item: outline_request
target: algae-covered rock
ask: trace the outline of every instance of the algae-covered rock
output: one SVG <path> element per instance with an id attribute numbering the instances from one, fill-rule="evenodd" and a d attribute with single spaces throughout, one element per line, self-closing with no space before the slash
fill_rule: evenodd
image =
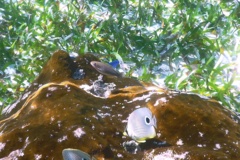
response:
<path id="1" fill-rule="evenodd" d="M 141 83 L 135 79 L 126 77 L 118 77 L 102 75 L 90 65 L 90 61 L 100 61 L 91 54 L 86 54 L 72 59 L 65 51 L 56 51 L 44 67 L 38 78 L 32 84 L 24 93 L 20 99 L 10 106 L 5 108 L 0 123 L 0 158 L 11 159 L 62 159 L 62 150 L 68 148 L 75 148 L 87 153 L 96 159 L 161 159 L 165 158 L 182 159 L 240 159 L 240 119 L 232 112 L 224 108 L 217 102 L 191 94 L 178 93 L 168 92 L 150 84 Z M 133 145 L 133 153 L 128 145 L 132 143 L 131 138 L 123 135 L 129 113 L 140 107 L 148 107 L 156 117 L 157 121 L 156 137 L 149 140 L 145 143 Z"/>

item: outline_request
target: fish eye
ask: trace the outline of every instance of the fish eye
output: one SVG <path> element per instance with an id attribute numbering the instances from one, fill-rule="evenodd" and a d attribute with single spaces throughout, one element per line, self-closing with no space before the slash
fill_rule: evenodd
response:
<path id="1" fill-rule="evenodd" d="M 145 122 L 148 126 L 150 123 L 150 118 L 146 116 L 145 117 Z"/>

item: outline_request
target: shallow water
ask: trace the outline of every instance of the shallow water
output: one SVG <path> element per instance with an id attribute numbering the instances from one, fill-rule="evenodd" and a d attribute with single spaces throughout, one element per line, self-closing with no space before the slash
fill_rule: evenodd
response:
<path id="1" fill-rule="evenodd" d="M 19 100 L 4 110 L 4 114 L 0 121 L 0 158 L 33 159 L 62 159 L 62 150 L 66 148 L 72 148 L 79 149 L 98 159 L 152 159 L 156 158 L 203 159 L 240 159 L 240 120 L 234 113 L 224 108 L 217 102 L 210 99 L 202 98 L 198 95 L 173 92 L 167 91 L 150 84 L 139 82 L 138 80 L 126 77 L 120 78 L 114 77 L 102 76 L 89 64 L 92 60 L 99 60 L 93 56 L 88 54 L 71 59 L 68 54 L 62 51 L 57 51 L 47 63 L 39 76 L 25 92 Z M 123 132 L 126 126 L 127 118 L 132 111 L 140 107 L 148 107 L 157 118 L 157 136 L 143 144 L 139 144 L 135 153 L 131 152 L 126 145 L 131 144 L 131 138 L 123 135 Z M 79 70 L 82 73 L 76 74 Z"/>

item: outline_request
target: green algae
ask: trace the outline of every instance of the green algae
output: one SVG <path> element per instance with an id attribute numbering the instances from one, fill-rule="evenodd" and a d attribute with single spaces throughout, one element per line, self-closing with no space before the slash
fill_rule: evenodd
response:
<path id="1" fill-rule="evenodd" d="M 155 157 L 164 155 L 173 156 L 182 155 L 186 159 L 204 159 L 208 158 L 215 159 L 240 159 L 240 120 L 234 113 L 222 107 L 220 104 L 209 99 L 203 99 L 196 95 L 170 92 L 149 84 L 142 83 L 134 79 L 127 77 L 118 78 L 114 77 L 103 76 L 101 80 L 102 84 L 114 83 L 115 87 L 110 91 L 108 96 L 101 96 L 94 89 L 94 82 L 99 81 L 100 73 L 95 70 L 90 64 L 90 62 L 98 59 L 91 54 L 87 54 L 73 59 L 64 51 L 57 51 L 47 63 L 39 76 L 16 103 L 6 109 L 0 123 L 0 158 L 37 159 L 36 156 L 45 159 L 62 159 L 62 150 L 66 148 L 74 148 L 79 149 L 98 159 L 151 159 Z M 134 155 L 124 148 L 123 144 L 131 140 L 123 134 L 129 114 L 139 106 L 149 108 L 157 118 L 157 137 L 149 141 L 144 145 L 140 145 L 140 150 Z M 75 78 L 74 73 L 80 69 L 82 74 L 79 78 Z M 169 145 L 152 145 L 157 142 L 165 142 Z M 106 93 L 109 90 L 101 90 Z"/>

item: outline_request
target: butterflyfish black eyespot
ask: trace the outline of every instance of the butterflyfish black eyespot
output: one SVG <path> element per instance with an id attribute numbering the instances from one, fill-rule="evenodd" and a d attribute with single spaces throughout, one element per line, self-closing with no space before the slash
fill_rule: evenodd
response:
<path id="1" fill-rule="evenodd" d="M 148 126 L 150 123 L 150 118 L 146 116 L 145 118 L 145 122 Z"/>

